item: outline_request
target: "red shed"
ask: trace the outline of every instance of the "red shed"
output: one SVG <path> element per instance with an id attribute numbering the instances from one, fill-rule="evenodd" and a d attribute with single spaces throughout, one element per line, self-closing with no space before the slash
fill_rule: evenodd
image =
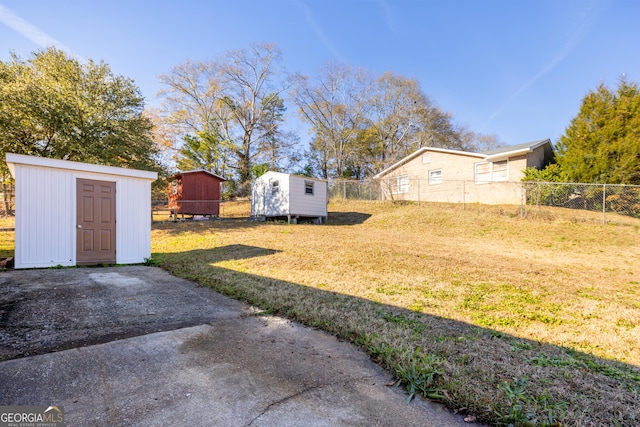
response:
<path id="1" fill-rule="evenodd" d="M 187 171 L 176 174 L 170 177 L 169 190 L 169 207 L 173 214 L 219 216 L 221 193 L 221 184 L 225 179 L 213 173 L 203 170 L 195 170 L 193 171 Z"/>

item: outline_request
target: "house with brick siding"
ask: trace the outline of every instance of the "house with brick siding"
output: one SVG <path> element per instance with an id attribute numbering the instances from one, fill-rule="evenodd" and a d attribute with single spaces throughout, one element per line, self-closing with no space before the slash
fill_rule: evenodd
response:
<path id="1" fill-rule="evenodd" d="M 525 169 L 529 167 L 543 168 L 553 160 L 554 152 L 550 139 L 545 139 L 517 145 L 503 147 L 479 153 L 431 147 L 423 147 L 374 176 L 380 183 L 383 198 L 389 200 L 406 200 L 422 202 L 504 204 L 520 204 L 523 197 L 521 181 Z"/>

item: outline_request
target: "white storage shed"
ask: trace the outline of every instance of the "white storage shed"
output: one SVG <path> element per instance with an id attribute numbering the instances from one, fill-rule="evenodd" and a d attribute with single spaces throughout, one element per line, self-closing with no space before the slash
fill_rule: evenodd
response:
<path id="1" fill-rule="evenodd" d="M 253 182 L 251 192 L 251 215 L 256 217 L 275 218 L 285 218 L 290 222 L 297 223 L 299 219 L 312 219 L 317 223 L 326 222 L 328 214 L 327 209 L 327 181 L 301 176 L 269 171 L 258 178 Z"/>
<path id="2" fill-rule="evenodd" d="M 43 268 L 55 266 L 70 266 L 86 264 L 127 264 L 142 263 L 151 253 L 150 235 L 151 227 L 151 183 L 158 178 L 156 172 L 138 170 L 6 153 L 6 161 L 15 180 L 15 268 Z"/>

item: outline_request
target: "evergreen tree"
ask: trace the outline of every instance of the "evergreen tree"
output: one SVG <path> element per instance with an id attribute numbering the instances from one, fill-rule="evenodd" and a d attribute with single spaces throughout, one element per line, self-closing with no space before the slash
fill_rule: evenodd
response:
<path id="1" fill-rule="evenodd" d="M 230 171 L 225 161 L 225 145 L 220 136 L 214 132 L 201 132 L 197 135 L 185 135 L 183 146 L 180 148 L 176 166 L 183 171 L 201 169 L 214 173 L 220 176 L 224 176 Z"/>
<path id="2" fill-rule="evenodd" d="M 14 55 L 9 62 L 0 62 L 0 150 L 2 154 L 9 152 L 108 165 L 158 170 L 158 150 L 152 139 L 152 121 L 143 115 L 144 100 L 139 90 L 130 79 L 113 75 L 107 64 L 90 61 L 82 63 L 54 47 L 36 53 L 27 62 Z M 0 168 L 4 173 L 6 167 L 2 161 Z"/>
<path id="3" fill-rule="evenodd" d="M 584 97 L 578 114 L 573 120 L 557 144 L 557 161 L 563 179 L 572 182 L 626 184 L 640 184 L 640 92 L 636 83 L 629 82 L 622 78 L 615 93 L 602 84 Z"/>

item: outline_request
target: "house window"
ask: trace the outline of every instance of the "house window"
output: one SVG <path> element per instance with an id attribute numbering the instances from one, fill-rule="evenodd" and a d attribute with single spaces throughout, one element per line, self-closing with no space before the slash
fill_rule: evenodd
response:
<path id="1" fill-rule="evenodd" d="M 313 195 L 314 193 L 314 182 L 312 181 L 304 181 L 305 185 L 305 194 L 309 195 Z"/>
<path id="2" fill-rule="evenodd" d="M 488 162 L 475 163 L 475 182 L 480 183 L 491 182 L 491 164 Z"/>
<path id="3" fill-rule="evenodd" d="M 443 181 L 442 176 L 442 172 L 441 168 L 436 170 L 430 170 L 429 173 L 429 183 L 430 185 L 435 184 L 442 184 Z"/>
<path id="4" fill-rule="evenodd" d="M 422 163 L 425 164 L 429 164 L 431 159 L 430 156 L 430 154 L 424 154 L 422 157 Z"/>
<path id="5" fill-rule="evenodd" d="M 398 193 L 407 193 L 409 190 L 409 180 L 408 175 L 402 175 L 404 176 L 399 176 L 397 179 L 397 183 Z"/>
<path id="6" fill-rule="evenodd" d="M 503 161 L 495 162 L 492 163 L 492 181 L 508 181 L 508 160 Z"/>
<path id="7" fill-rule="evenodd" d="M 481 162 L 475 164 L 475 182 L 478 183 L 494 182 L 499 181 L 508 181 L 508 163 L 507 159 L 502 161 L 494 162 Z"/>
<path id="8" fill-rule="evenodd" d="M 279 181 L 276 180 L 271 183 L 271 192 L 273 193 L 277 193 L 279 189 Z"/>

